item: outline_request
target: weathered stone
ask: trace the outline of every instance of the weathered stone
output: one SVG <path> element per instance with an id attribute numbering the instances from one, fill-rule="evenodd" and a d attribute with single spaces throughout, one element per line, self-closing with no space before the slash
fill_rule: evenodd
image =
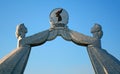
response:
<path id="1" fill-rule="evenodd" d="M 102 28 L 99 24 L 95 24 L 91 30 L 91 33 L 93 33 L 93 37 L 90 37 L 73 31 L 71 31 L 71 35 L 70 33 L 73 42 L 79 45 L 81 45 L 87 47 L 87 50 L 91 61 L 95 72 L 95 74 L 120 74 L 120 61 L 118 60 L 106 51 L 105 50 L 101 48 L 101 40 L 100 40 L 103 34 L 102 29 Z"/>
<path id="2" fill-rule="evenodd" d="M 44 41 L 45 43 L 47 39 L 49 34 L 49 30 L 44 31 L 28 37 L 25 37 L 25 33 L 27 33 L 27 28 L 23 25 L 25 24 L 20 24 L 19 26 L 18 24 L 16 31 L 16 35 L 18 39 L 18 41 L 17 48 L 14 50 L 9 54 L 2 59 L 0 61 L 0 74 L 23 74 L 24 70 L 28 60 L 31 49 L 31 47 L 40 45 L 44 43 Z"/>
<path id="3" fill-rule="evenodd" d="M 65 10 L 61 8 L 56 8 L 58 9 L 53 10 L 50 15 L 50 22 L 51 26 L 50 29 L 38 33 L 28 37 L 25 37 L 25 35 L 27 32 L 27 28 L 22 24 L 18 25 L 16 31 L 16 36 L 18 39 L 18 41 L 17 48 L 11 52 L 11 53 L 4 57 L 0 60 L 0 74 L 23 74 L 24 71 L 30 54 L 31 48 L 32 47 L 36 46 L 41 45 L 47 41 L 49 41 L 54 39 L 58 36 L 64 37 L 62 38 L 68 41 L 71 41 L 78 45 L 86 47 L 91 61 L 95 72 L 95 74 L 120 74 L 120 61 L 118 60 L 106 51 L 101 47 L 101 39 L 103 34 L 102 29 L 102 28 L 99 24 L 95 24 L 91 30 L 91 32 L 93 35 L 93 37 L 85 35 L 69 29 L 67 26 L 68 20 L 68 14 Z"/>

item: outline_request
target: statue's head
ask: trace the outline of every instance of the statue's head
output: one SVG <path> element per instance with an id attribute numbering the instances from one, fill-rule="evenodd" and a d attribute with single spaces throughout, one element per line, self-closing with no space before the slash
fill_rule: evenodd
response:
<path id="1" fill-rule="evenodd" d="M 103 33 L 101 25 L 100 25 L 96 23 L 95 24 L 91 29 L 91 33 L 92 33 L 94 37 L 101 39 L 103 35 Z"/>
<path id="2" fill-rule="evenodd" d="M 27 29 L 23 23 L 19 25 L 16 27 L 16 36 L 19 40 L 20 39 L 24 38 L 26 33 L 27 33 Z"/>

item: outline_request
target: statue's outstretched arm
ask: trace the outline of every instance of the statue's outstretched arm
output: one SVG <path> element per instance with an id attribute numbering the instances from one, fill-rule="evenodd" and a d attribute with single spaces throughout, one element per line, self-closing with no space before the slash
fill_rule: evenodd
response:
<path id="1" fill-rule="evenodd" d="M 71 38 L 71 40 L 75 43 L 79 45 L 86 46 L 94 42 L 95 40 L 95 38 L 88 36 L 85 35 L 77 32 L 75 31 L 70 30 L 70 33 L 69 31 Z"/>
<path id="2" fill-rule="evenodd" d="M 24 42 L 22 43 L 21 44 L 33 46 L 37 46 L 42 44 L 47 41 L 48 36 L 49 34 L 49 30 L 44 30 L 46 31 L 40 32 L 31 36 L 27 37 L 21 40 L 24 40 L 20 42 Z"/>

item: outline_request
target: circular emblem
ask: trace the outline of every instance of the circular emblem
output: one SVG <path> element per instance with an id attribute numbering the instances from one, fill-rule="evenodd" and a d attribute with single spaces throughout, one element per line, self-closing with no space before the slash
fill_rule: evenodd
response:
<path id="1" fill-rule="evenodd" d="M 55 8 L 57 9 L 53 9 L 52 12 L 51 11 L 49 18 L 50 16 L 50 23 L 52 27 L 63 27 L 67 25 L 68 23 L 69 18 L 68 14 L 66 10 L 62 8 Z"/>

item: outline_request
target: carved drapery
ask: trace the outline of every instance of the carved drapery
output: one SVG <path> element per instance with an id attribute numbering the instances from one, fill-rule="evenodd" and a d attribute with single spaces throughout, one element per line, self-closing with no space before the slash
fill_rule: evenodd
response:
<path id="1" fill-rule="evenodd" d="M 27 28 L 23 25 L 25 24 L 21 24 L 17 26 L 16 37 L 17 35 L 18 41 L 17 48 L 15 49 L 10 53 L 6 56 L 1 59 L 0 62 L 0 74 L 23 74 L 24 71 L 30 54 L 31 48 L 32 47 L 41 45 L 48 41 L 50 41 L 54 39 L 58 36 L 60 36 L 64 39 L 68 41 L 71 41 L 80 46 L 82 46 L 86 47 L 92 64 L 95 72 L 95 74 L 120 74 L 120 61 L 118 60 L 106 51 L 101 47 L 101 38 L 103 34 L 102 29 L 102 28 L 99 24 L 95 24 L 92 29 L 91 32 L 93 35 L 93 37 L 85 35 L 81 33 L 71 30 L 67 27 L 68 19 L 69 19 L 67 11 L 61 8 L 56 8 L 58 9 L 54 9 L 50 14 L 50 20 L 51 28 L 47 30 L 43 31 L 28 37 L 25 37 L 26 32 L 27 34 Z"/>

